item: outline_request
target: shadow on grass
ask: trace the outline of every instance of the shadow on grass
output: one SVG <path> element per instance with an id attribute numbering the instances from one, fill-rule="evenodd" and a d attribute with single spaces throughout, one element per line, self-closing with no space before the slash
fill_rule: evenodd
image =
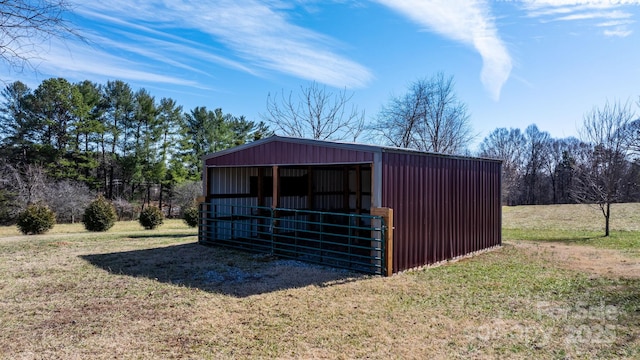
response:
<path id="1" fill-rule="evenodd" d="M 155 234 L 151 233 L 147 234 L 140 234 L 128 235 L 127 237 L 132 239 L 147 238 L 176 238 L 193 237 L 197 236 L 197 233 L 191 232 L 186 232 L 184 233 L 174 233 L 166 234 L 168 233 Z"/>
<path id="2" fill-rule="evenodd" d="M 361 274 L 304 263 L 299 261 L 278 259 L 261 254 L 254 254 L 216 247 L 204 246 L 196 243 L 178 245 L 149 249 L 102 254 L 82 255 L 82 259 L 113 274 L 121 274 L 136 277 L 143 277 L 166 283 L 196 288 L 206 291 L 239 297 L 243 297 L 292 288 L 304 287 L 309 285 L 326 286 L 358 280 L 367 276 Z"/>
<path id="3" fill-rule="evenodd" d="M 591 232 L 557 230 L 543 230 L 533 229 L 529 231 L 508 229 L 503 229 L 503 239 L 507 241 L 517 241 L 519 240 L 541 242 L 557 242 L 569 244 L 588 244 L 593 241 L 604 238 L 602 235 Z"/>
<path id="4" fill-rule="evenodd" d="M 568 244 L 581 244 L 586 245 L 595 240 L 602 238 L 604 236 L 580 236 L 572 237 L 561 236 L 557 237 L 549 237 L 545 238 L 529 239 L 533 241 L 557 242 Z"/>

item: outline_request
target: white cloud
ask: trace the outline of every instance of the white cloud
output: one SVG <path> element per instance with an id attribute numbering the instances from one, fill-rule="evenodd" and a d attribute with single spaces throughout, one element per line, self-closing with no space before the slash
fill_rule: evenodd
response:
<path id="1" fill-rule="evenodd" d="M 78 13 L 89 18 L 96 18 L 133 29 L 147 32 L 149 39 L 163 37 L 174 43 L 179 43 L 182 50 L 200 58 L 257 75 L 262 70 L 272 70 L 308 80 L 314 80 L 331 86 L 352 88 L 366 86 L 373 77 L 367 68 L 337 53 L 335 49 L 341 45 L 334 40 L 318 33 L 293 24 L 287 16 L 285 3 L 271 1 L 266 3 L 253 0 L 202 2 L 182 0 L 170 1 L 114 0 L 78 3 L 77 8 Z M 228 48 L 217 49 L 218 54 L 205 43 L 182 38 L 170 34 L 176 30 L 196 31 L 209 36 Z M 145 47 L 155 43 L 150 40 L 131 46 Z M 164 57 L 168 57 L 170 53 L 166 52 Z M 140 53 L 147 50 L 134 51 Z"/>
<path id="2" fill-rule="evenodd" d="M 70 42 L 63 43 L 54 39 L 45 59 L 38 64 L 38 71 L 42 72 L 59 73 L 63 71 L 67 76 L 84 80 L 89 75 L 106 79 L 118 78 L 138 81 L 151 82 L 194 87 L 203 87 L 196 82 L 147 70 L 142 70 L 142 65 L 113 55 L 98 48 Z"/>
<path id="3" fill-rule="evenodd" d="M 606 12 L 588 12 L 569 15 L 556 18 L 555 20 L 562 21 L 582 20 L 593 19 L 622 19 L 631 18 L 632 14 L 620 11 L 610 11 Z"/>
<path id="4" fill-rule="evenodd" d="M 602 20 L 596 26 L 602 28 L 604 36 L 614 36 L 625 37 L 631 35 L 632 31 L 626 26 L 635 22 L 632 20 L 633 14 L 624 10 L 633 5 L 640 5 L 640 0 L 622 0 L 618 1 L 602 0 L 523 0 L 523 6 L 528 12 L 529 16 L 539 18 L 543 21 L 575 21 Z"/>
<path id="5" fill-rule="evenodd" d="M 603 31 L 605 36 L 616 37 L 626 37 L 631 35 L 633 31 L 627 30 L 625 29 L 627 28 L 622 28 L 618 27 L 611 30 L 608 29 Z"/>
<path id="6" fill-rule="evenodd" d="M 599 23 L 595 26 L 602 27 L 612 27 L 625 25 L 629 25 L 635 22 L 632 20 L 612 20 L 614 21 L 609 21 L 601 23 Z"/>
<path id="7" fill-rule="evenodd" d="M 481 80 L 494 99 L 499 99 L 502 86 L 509 77 L 512 67 L 512 61 L 507 49 L 500 37 L 486 1 L 442 0 L 376 0 L 380 3 L 404 15 L 418 24 L 449 38 L 473 47 L 478 51 L 483 60 L 483 66 L 481 74 Z"/>

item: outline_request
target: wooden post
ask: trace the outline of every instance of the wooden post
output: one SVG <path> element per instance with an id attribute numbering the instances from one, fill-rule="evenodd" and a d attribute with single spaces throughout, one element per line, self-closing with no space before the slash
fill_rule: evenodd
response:
<path id="1" fill-rule="evenodd" d="M 377 216 L 381 216 L 384 220 L 386 226 L 385 239 L 382 240 L 385 242 L 385 256 L 386 262 L 384 271 L 386 276 L 391 276 L 393 273 L 393 228 L 394 230 L 393 221 L 393 209 L 389 208 L 371 208 L 371 215 Z"/>

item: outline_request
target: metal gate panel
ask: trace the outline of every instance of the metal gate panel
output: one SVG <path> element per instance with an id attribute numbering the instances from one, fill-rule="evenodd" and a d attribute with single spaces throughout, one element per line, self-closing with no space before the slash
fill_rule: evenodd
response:
<path id="1" fill-rule="evenodd" d="M 385 259 L 385 232 L 386 228 L 383 217 L 374 215 L 339 213 L 264 207 L 221 204 L 211 203 L 200 204 L 199 242 L 208 245 L 217 245 L 271 254 L 276 256 L 368 273 L 386 275 Z"/>

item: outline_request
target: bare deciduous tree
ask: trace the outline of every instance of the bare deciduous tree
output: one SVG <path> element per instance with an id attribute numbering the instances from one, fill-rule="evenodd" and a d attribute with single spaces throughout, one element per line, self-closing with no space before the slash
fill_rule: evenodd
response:
<path id="1" fill-rule="evenodd" d="M 502 201 L 510 206 L 518 203 L 520 197 L 519 190 L 519 186 L 523 171 L 523 152 L 526 140 L 520 129 L 514 129 L 498 128 L 488 135 L 480 145 L 480 156 L 485 157 L 503 160 L 502 169 Z"/>
<path id="2" fill-rule="evenodd" d="M 67 222 L 74 223 L 81 219 L 83 213 L 86 208 L 95 197 L 95 193 L 90 190 L 86 185 L 80 182 L 71 180 L 62 180 L 55 183 L 49 183 L 47 187 L 46 202 L 49 206 L 56 214 L 56 220 L 59 222 Z"/>
<path id="3" fill-rule="evenodd" d="M 383 139 L 383 141 L 391 145 L 406 148 L 414 148 L 420 150 L 451 154 L 459 154 L 464 152 L 468 144 L 474 137 L 471 128 L 466 105 L 458 100 L 454 91 L 453 77 L 446 78 L 443 73 L 437 73 L 433 78 L 418 80 L 411 85 L 408 92 L 403 96 L 392 98 L 387 105 L 383 107 L 372 127 L 373 135 Z"/>
<path id="4" fill-rule="evenodd" d="M 202 181 L 188 181 L 176 186 L 173 194 L 172 203 L 180 207 L 181 213 L 184 208 L 192 206 L 197 198 L 202 195 L 202 190 L 203 188 Z"/>
<path id="5" fill-rule="evenodd" d="M 526 128 L 524 133 L 525 137 L 524 160 L 525 168 L 524 179 L 524 203 L 530 205 L 548 202 L 541 199 L 542 195 L 547 195 L 547 191 L 544 191 L 544 184 L 542 180 L 548 174 L 544 174 L 545 166 L 544 168 L 545 159 L 549 156 L 551 137 L 548 132 L 540 131 L 536 125 L 532 124 Z"/>
<path id="6" fill-rule="evenodd" d="M 343 140 L 356 141 L 364 129 L 364 111 L 359 111 L 356 106 L 350 104 L 354 94 L 346 93 L 346 89 L 335 93 L 327 90 L 325 86 L 320 86 L 314 82 L 307 87 L 301 87 L 300 93 L 295 96 L 292 92 L 287 95 L 283 92 L 273 95 L 269 94 L 267 98 L 267 113 L 262 115 L 263 119 L 272 124 L 277 133 L 289 136 L 322 140 Z"/>
<path id="7" fill-rule="evenodd" d="M 83 39 L 64 17 L 65 13 L 69 11 L 71 6 L 66 0 L 0 0 L 0 58 L 12 69 L 20 71 L 26 66 L 30 66 L 30 60 L 38 57 L 42 44 L 53 38 L 60 38 L 64 39 L 73 37 Z"/>
<path id="8" fill-rule="evenodd" d="M 1 215 L 6 218 L 2 222 L 13 219 L 30 204 L 41 202 L 45 202 L 47 191 L 47 178 L 44 168 L 33 165 L 19 166 L 13 165 L 5 161 L 0 161 L 0 200 L 2 200 L 4 208 Z"/>
<path id="9" fill-rule="evenodd" d="M 118 221 L 131 220 L 136 219 L 135 209 L 133 205 L 128 201 L 121 197 L 112 200 L 112 203 L 116 209 Z"/>
<path id="10" fill-rule="evenodd" d="M 627 181 L 630 165 L 628 158 L 632 136 L 630 129 L 630 123 L 637 117 L 628 102 L 623 104 L 618 102 L 611 104 L 607 102 L 603 108 L 595 108 L 585 115 L 582 129 L 580 133 L 583 140 L 592 145 L 592 155 L 590 161 L 585 167 L 579 177 L 573 193 L 575 200 L 582 203 L 597 204 L 605 219 L 605 236 L 609 236 L 610 230 L 611 204 L 620 201 Z"/>

